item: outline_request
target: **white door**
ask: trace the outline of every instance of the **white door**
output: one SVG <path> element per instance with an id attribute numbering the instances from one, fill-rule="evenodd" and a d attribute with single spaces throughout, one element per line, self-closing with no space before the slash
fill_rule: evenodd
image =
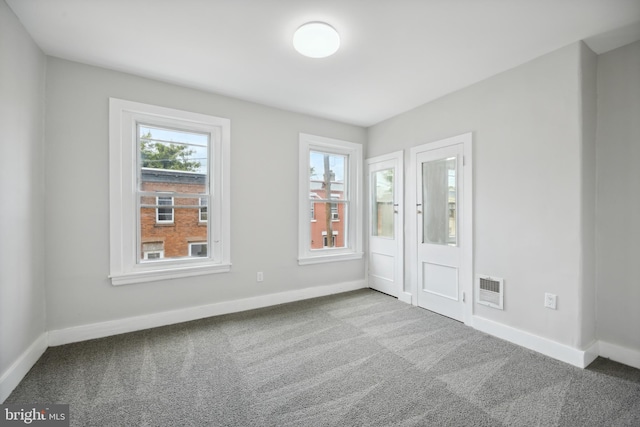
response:
<path id="1" fill-rule="evenodd" d="M 403 291 L 403 217 L 401 212 L 403 188 L 402 182 L 403 172 L 403 151 L 367 160 L 369 187 L 369 222 L 368 226 L 369 240 L 368 262 L 369 270 L 369 287 L 398 298 Z"/>
<path id="2" fill-rule="evenodd" d="M 464 217 L 467 213 L 465 203 L 465 170 L 463 166 L 465 150 L 464 142 L 454 138 L 426 145 L 412 150 L 412 161 L 415 172 L 416 185 L 417 255 L 417 305 L 422 307 L 460 321 L 465 321 L 465 289 L 470 289 L 469 277 L 470 261 L 464 245 L 470 245 L 469 230 L 466 235 L 464 228 L 467 223 Z"/>

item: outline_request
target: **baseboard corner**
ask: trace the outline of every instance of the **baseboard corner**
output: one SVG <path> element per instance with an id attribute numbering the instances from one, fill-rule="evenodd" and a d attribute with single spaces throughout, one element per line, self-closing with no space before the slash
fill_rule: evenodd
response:
<path id="1" fill-rule="evenodd" d="M 587 357 L 584 351 L 513 327 L 478 316 L 473 315 L 473 327 L 478 330 L 542 354 L 555 359 L 572 365 L 580 368 L 584 368 Z"/>
<path id="2" fill-rule="evenodd" d="M 601 340 L 598 341 L 599 349 L 599 355 L 603 357 L 608 358 L 616 362 L 624 364 L 635 368 L 640 369 L 640 350 L 636 349 L 632 349 L 622 346 Z"/>
<path id="3" fill-rule="evenodd" d="M 37 338 L 33 342 L 0 377 L 0 403 L 5 401 L 39 359 L 48 347 L 48 333 L 44 332 Z"/>

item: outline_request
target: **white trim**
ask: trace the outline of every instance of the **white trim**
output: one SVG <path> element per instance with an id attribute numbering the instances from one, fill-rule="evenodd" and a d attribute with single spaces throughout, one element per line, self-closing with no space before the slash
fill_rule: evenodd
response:
<path id="1" fill-rule="evenodd" d="M 18 385 L 46 350 L 48 347 L 48 334 L 45 332 L 38 337 L 0 377 L 0 402 L 4 402 Z"/>
<path id="2" fill-rule="evenodd" d="M 298 237 L 298 259 L 299 265 L 303 265 L 344 260 L 359 259 L 363 258 L 363 232 L 362 221 L 363 217 L 362 200 L 362 192 L 364 175 L 363 170 L 363 148 L 361 144 L 319 136 L 299 133 L 299 200 Z M 312 192 L 310 188 L 309 171 L 310 160 L 309 156 L 311 151 L 316 151 L 347 156 L 345 183 L 342 203 L 347 206 L 346 219 L 343 223 L 345 227 L 346 246 L 338 248 L 316 249 L 311 249 L 311 239 L 309 214 L 309 196 Z M 328 202 L 333 203 L 329 197 Z"/>
<path id="3" fill-rule="evenodd" d="M 184 267 L 173 267 L 164 269 L 150 270 L 119 275 L 112 275 L 108 276 L 111 280 L 112 285 L 116 286 L 165 280 L 197 276 L 211 274 L 229 272 L 231 269 L 231 264 L 201 264 L 197 265 L 195 264 Z M 149 265 L 160 265 L 157 263 L 153 262 L 149 262 Z M 196 260 L 200 257 L 187 259 Z"/>
<path id="4" fill-rule="evenodd" d="M 640 350 L 627 348 L 619 345 L 600 340 L 598 343 L 598 352 L 600 356 L 604 357 L 635 368 L 640 369 Z"/>
<path id="5" fill-rule="evenodd" d="M 398 299 L 401 303 L 402 302 L 409 304 L 412 304 L 412 294 L 408 292 L 402 292 L 398 295 Z"/>
<path id="6" fill-rule="evenodd" d="M 593 351 L 593 346 L 586 350 L 580 350 L 543 337 L 538 336 L 488 319 L 477 316 L 473 316 L 473 327 L 478 330 L 550 357 L 581 368 L 585 368 L 592 361 Z"/>
<path id="7" fill-rule="evenodd" d="M 254 297 L 187 308 L 140 316 L 126 318 L 50 331 L 49 336 L 49 345 L 54 346 L 114 335 L 189 321 L 214 316 L 244 311 L 313 298 L 366 288 L 365 280 L 360 280 L 324 286 L 318 286 L 280 293 L 262 295 Z"/>

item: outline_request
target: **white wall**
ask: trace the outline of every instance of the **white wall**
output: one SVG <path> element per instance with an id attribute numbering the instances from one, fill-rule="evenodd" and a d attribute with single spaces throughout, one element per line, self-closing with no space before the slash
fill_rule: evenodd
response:
<path id="1" fill-rule="evenodd" d="M 366 139 L 366 129 L 284 111 L 103 69 L 48 57 L 46 99 L 47 103 L 46 222 L 46 259 L 48 328 L 52 330 L 269 294 L 355 281 L 364 281 L 364 261 L 350 261 L 327 265 L 297 266 L 298 133 L 302 132 L 361 143 Z M 108 146 L 108 97 L 113 97 L 224 117 L 231 120 L 231 233 L 232 273 L 114 287 L 107 278 L 109 271 Z M 264 271 L 264 283 L 256 283 L 256 271 Z"/>
<path id="2" fill-rule="evenodd" d="M 27 351 L 46 331 L 44 274 L 44 202 L 43 145 L 44 111 L 45 57 L 31 39 L 5 2 L 0 0 L 0 184 L 2 188 L 3 203 L 0 212 L 0 403 L 15 385 L 15 376 L 20 376 L 18 364 Z"/>
<path id="3" fill-rule="evenodd" d="M 476 305 L 473 310 L 476 315 L 573 348 L 582 348 L 593 342 L 593 336 L 582 336 L 583 305 L 580 300 L 583 274 L 582 231 L 589 219 L 583 217 L 587 201 L 583 202 L 583 179 L 592 187 L 583 169 L 582 84 L 582 57 L 586 54 L 581 43 L 576 43 L 369 128 L 368 156 L 375 156 L 471 131 L 474 139 L 474 270 L 476 274 L 486 274 L 505 278 L 505 310 L 501 311 Z M 543 307 L 544 292 L 558 294 L 558 309 L 554 311 Z"/>
<path id="4" fill-rule="evenodd" d="M 599 340 L 636 351 L 636 365 L 640 367 L 640 226 L 640 41 L 598 56 L 598 69 L 597 198 L 597 332 Z"/>

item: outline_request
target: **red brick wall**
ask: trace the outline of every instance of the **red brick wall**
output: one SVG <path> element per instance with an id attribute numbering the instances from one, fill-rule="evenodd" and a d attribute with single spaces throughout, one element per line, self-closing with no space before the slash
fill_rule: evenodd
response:
<path id="1" fill-rule="evenodd" d="M 327 216 L 331 216 L 330 204 L 323 203 L 315 203 L 315 222 L 310 218 L 311 240 L 311 249 L 323 249 L 323 231 L 327 231 L 327 226 L 326 222 Z M 344 203 L 338 203 L 338 220 L 331 220 L 331 228 L 332 232 L 337 231 L 338 235 L 336 236 L 335 247 L 343 247 L 345 242 L 345 237 L 344 228 L 345 220 Z M 325 198 L 325 190 L 312 190 L 313 193 L 317 194 L 319 198 Z M 340 192 L 332 191 L 333 194 L 340 194 Z"/>
<path id="2" fill-rule="evenodd" d="M 156 242 L 164 242 L 164 254 L 165 258 L 189 256 L 189 243 L 198 242 L 207 242 L 207 222 L 199 222 L 199 208 L 190 208 L 174 209 L 174 223 L 156 223 L 156 208 L 141 208 L 141 243 Z M 201 184 L 183 184 L 152 182 L 144 182 L 142 191 L 171 191 L 189 193 L 200 193 L 204 190 Z M 198 205 L 199 199 L 174 198 L 174 204 L 179 205 Z M 143 198 L 142 204 L 157 204 L 154 197 Z M 141 244 L 140 253 L 141 259 L 143 255 Z"/>

